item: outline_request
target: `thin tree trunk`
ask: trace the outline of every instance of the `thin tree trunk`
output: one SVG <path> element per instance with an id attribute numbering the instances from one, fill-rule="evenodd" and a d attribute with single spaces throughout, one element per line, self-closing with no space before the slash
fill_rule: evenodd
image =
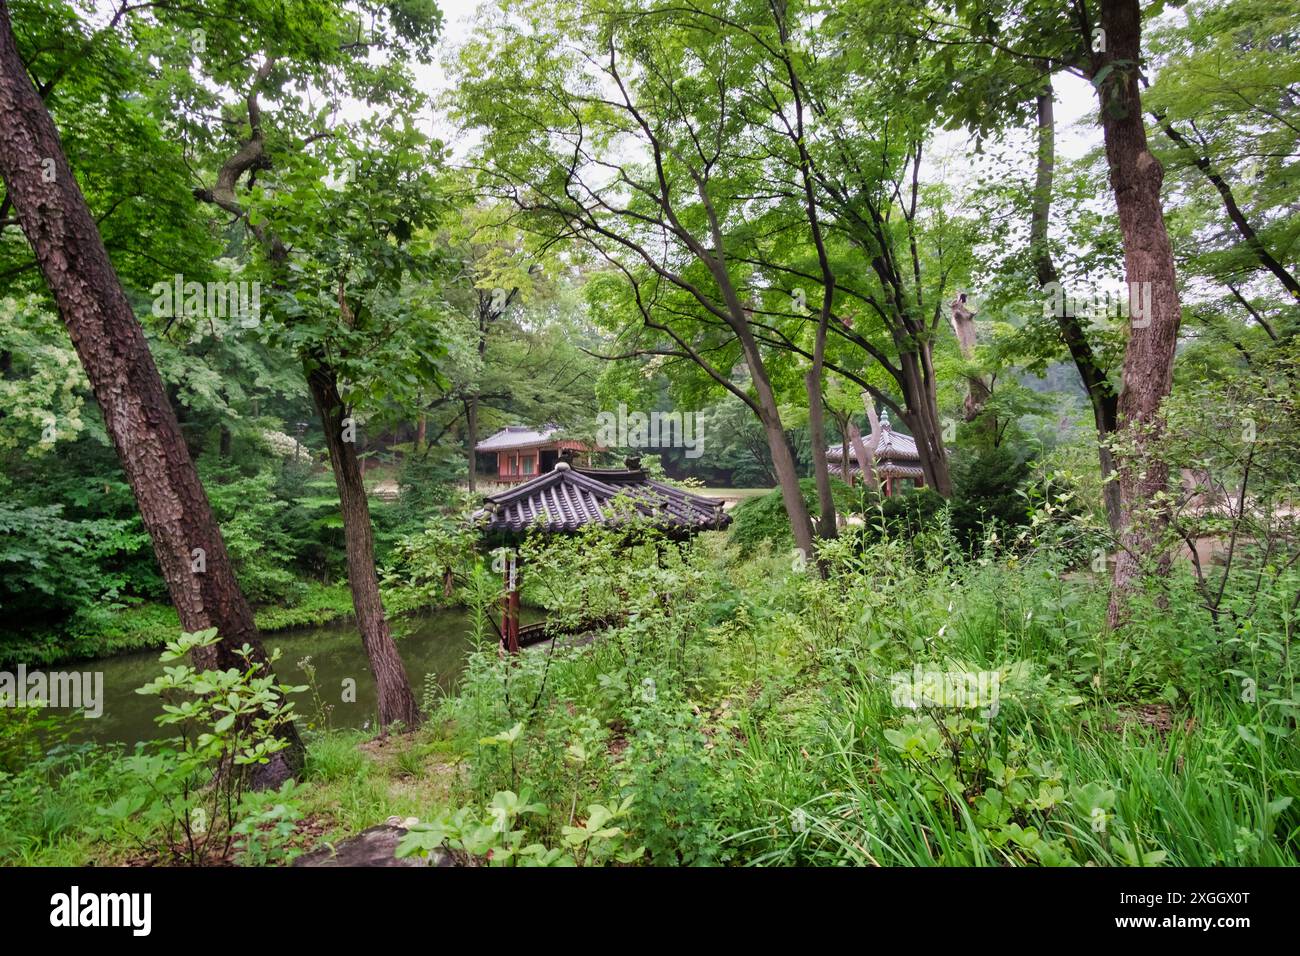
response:
<path id="1" fill-rule="evenodd" d="M 870 424 L 870 434 L 865 443 L 855 423 L 849 422 L 849 437 L 859 464 L 864 483 L 869 488 L 875 491 L 881 490 L 874 469 L 874 457 L 881 435 L 881 427 L 870 395 L 864 391 L 862 396 Z"/>
<path id="2" fill-rule="evenodd" d="M 217 627 L 220 643 L 194 654 L 196 666 L 203 668 L 243 667 L 238 650 L 247 644 L 261 673 L 272 673 L 250 610 L 238 584 L 225 545 L 148 347 L 65 156 L 55 126 L 27 74 L 14 42 L 7 2 L 0 0 L 0 173 L 101 408 L 105 424 L 137 502 L 182 628 L 189 633 Z M 256 786 L 277 785 L 301 768 L 303 748 L 291 722 L 280 732 L 289 746 L 254 773 Z"/>
<path id="3" fill-rule="evenodd" d="M 831 482 L 825 433 L 820 369 L 815 366 L 806 373 L 805 385 L 809 399 L 809 427 L 815 480 L 818 493 L 819 511 L 818 535 L 826 540 L 837 536 L 836 511 Z"/>
<path id="4" fill-rule="evenodd" d="M 812 524 L 799 482 L 795 461 L 775 407 L 775 401 L 763 402 L 764 412 L 762 422 L 770 451 L 777 480 L 791 525 L 795 543 L 807 560 L 813 560 L 816 554 Z"/>
<path id="5" fill-rule="evenodd" d="M 740 340 L 754 388 L 762 424 L 785 508 L 789 517 L 796 546 L 808 561 L 815 559 L 814 533 L 807 505 L 803 497 L 794 457 L 782 425 L 778 406 L 762 359 L 751 331 L 743 320 L 732 325 Z"/>
<path id="6" fill-rule="evenodd" d="M 1139 283 L 1150 283 L 1148 314 L 1132 318 L 1126 347 L 1118 406 L 1118 427 L 1133 449 L 1117 461 L 1122 511 L 1121 549 L 1116 559 L 1107 622 L 1113 628 L 1124 622 L 1127 600 L 1144 559 L 1167 563 L 1167 557 L 1159 554 L 1161 533 L 1168 521 L 1168 510 L 1156 503 L 1169 484 L 1169 468 L 1152 447 L 1162 430 L 1161 405 L 1171 390 L 1180 311 L 1173 256 L 1159 197 L 1164 169 L 1149 150 L 1143 119 L 1139 82 L 1141 11 L 1138 0 L 1101 0 L 1101 25 L 1107 39 L 1106 51 L 1094 58 L 1094 76 L 1106 65 L 1112 69 L 1100 85 L 1104 141 L 1123 239 L 1126 276 L 1132 300 Z"/>
<path id="7" fill-rule="evenodd" d="M 466 419 L 468 471 L 468 490 L 472 493 L 476 488 L 476 451 L 478 428 L 478 412 L 479 400 L 477 395 L 470 397 L 466 403 Z"/>
<path id="8" fill-rule="evenodd" d="M 401 722 L 407 730 L 419 726 L 420 713 L 403 664 L 391 635 L 382 603 L 374 557 L 371 517 L 354 442 L 345 439 L 347 411 L 338 390 L 335 371 L 320 355 L 304 363 L 309 387 L 322 424 L 342 511 L 349 583 L 358 626 L 378 692 L 380 729 L 385 731 L 392 723 Z"/>
<path id="9" fill-rule="evenodd" d="M 1113 533 L 1118 534 L 1121 529 L 1120 485 L 1113 478 L 1114 466 L 1108 440 L 1116 428 L 1117 396 L 1105 372 L 1100 366 L 1077 316 L 1064 306 L 1056 318 L 1061 337 L 1071 356 L 1092 408 L 1097 433 L 1099 462 L 1103 481 L 1103 500 L 1108 522 Z M 1054 175 L 1054 103 L 1049 70 L 1043 67 L 1043 85 L 1037 96 L 1037 153 L 1035 189 L 1031 211 L 1030 252 L 1039 286 L 1060 285 L 1060 276 L 1051 254 L 1048 235 Z M 1068 297 L 1060 296 L 1059 301 L 1068 303 Z"/>
<path id="10" fill-rule="evenodd" d="M 841 446 L 840 475 L 843 482 L 852 486 L 852 474 L 851 470 L 849 426 L 852 420 L 851 415 L 831 409 L 831 414 L 835 421 L 841 436 Z"/>
<path id="11" fill-rule="evenodd" d="M 902 354 L 900 363 L 903 373 L 905 421 L 916 443 L 926 483 L 937 493 L 946 499 L 952 496 L 951 474 L 942 440 L 942 427 L 937 416 L 937 405 L 923 369 L 921 359 L 916 352 Z M 918 351 L 929 351 L 928 343 L 920 347 Z"/>

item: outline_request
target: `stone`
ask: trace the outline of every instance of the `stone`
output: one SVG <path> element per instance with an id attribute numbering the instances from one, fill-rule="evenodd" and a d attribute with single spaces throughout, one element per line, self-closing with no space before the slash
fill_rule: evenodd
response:
<path id="1" fill-rule="evenodd" d="M 427 858 L 415 857 L 399 859 L 395 856 L 397 846 L 406 831 L 404 827 L 386 823 L 369 829 L 331 845 L 325 845 L 296 858 L 291 866 L 306 867 L 398 867 L 453 866 L 453 859 L 444 851 L 436 851 Z"/>

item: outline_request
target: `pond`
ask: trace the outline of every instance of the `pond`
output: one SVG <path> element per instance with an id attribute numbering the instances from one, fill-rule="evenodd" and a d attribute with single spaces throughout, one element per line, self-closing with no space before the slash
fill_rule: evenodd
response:
<path id="1" fill-rule="evenodd" d="M 333 706 L 328 718 L 331 729 L 374 726 L 376 711 L 375 685 L 356 626 L 349 622 L 317 628 L 263 636 L 268 652 L 278 649 L 282 652 L 275 671 L 282 682 L 294 685 L 306 684 L 308 679 L 298 663 L 309 657 L 316 670 L 316 685 L 325 703 Z M 162 672 L 157 649 L 59 666 L 50 670 L 103 672 L 103 714 L 98 718 L 79 721 L 80 729 L 73 739 L 132 743 L 171 735 L 153 721 L 160 712 L 158 697 L 136 694 L 135 690 Z M 473 640 L 468 613 L 458 611 L 443 611 L 393 621 L 394 636 L 417 700 L 422 696 L 426 675 L 431 674 L 444 692 L 455 690 Z M 316 717 L 310 691 L 293 696 L 300 719 Z M 343 701 L 344 680 L 355 680 L 355 702 Z"/>

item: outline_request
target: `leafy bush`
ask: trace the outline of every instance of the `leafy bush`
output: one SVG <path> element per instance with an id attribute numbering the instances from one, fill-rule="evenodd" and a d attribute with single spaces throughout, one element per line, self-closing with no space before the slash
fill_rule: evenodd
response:
<path id="1" fill-rule="evenodd" d="M 61 621 L 101 603 L 119 598 L 127 584 L 125 576 L 105 564 L 104 559 L 140 546 L 139 538 L 127 521 L 104 519 L 72 521 L 63 517 L 63 505 L 25 506 L 0 499 L 0 606 L 9 622 L 32 624 Z"/>
<path id="2" fill-rule="evenodd" d="M 908 539 L 938 526 L 938 519 L 945 506 L 943 498 L 927 487 L 909 489 L 888 497 L 863 490 L 861 509 L 864 518 L 861 539 L 866 542 L 878 541 L 885 536 Z"/>
<path id="3" fill-rule="evenodd" d="M 294 559 L 295 541 L 284 525 L 289 503 L 274 496 L 276 477 L 269 471 L 250 477 L 241 477 L 223 482 L 208 480 L 207 485 L 208 494 L 241 588 L 251 604 L 294 603 L 306 593 L 291 569 Z"/>
<path id="4" fill-rule="evenodd" d="M 729 532 L 729 540 L 739 547 L 742 557 L 747 557 L 765 542 L 778 551 L 793 548 L 793 539 L 780 488 L 776 488 L 766 494 L 743 501 L 732 512 L 733 522 Z M 832 490 L 837 512 L 850 513 L 858 510 L 860 502 L 858 493 L 841 480 L 832 477 Z M 812 513 L 816 514 L 818 506 L 815 478 L 806 478 L 799 481 L 802 495 Z"/>
<path id="5" fill-rule="evenodd" d="M 147 851 L 192 864 L 207 862 L 211 853 L 223 859 L 239 836 L 243 836 L 244 853 L 268 861 L 276 852 L 259 831 L 272 810 L 259 800 L 245 803 L 251 768 L 268 762 L 288 745 L 279 731 L 294 719 L 293 705 L 284 695 L 307 689 L 278 684 L 273 674 L 260 674 L 244 648 L 244 668 L 199 671 L 182 661 L 193 651 L 218 642 L 216 628 L 182 635 L 167 645 L 159 660 L 166 666 L 162 675 L 136 691 L 161 698 L 163 712 L 157 719 L 158 725 L 179 730 L 179 736 L 139 747 L 122 761 L 122 771 L 134 782 L 130 790 L 99 813 L 135 838 Z M 258 822 L 240 828 L 240 812 L 255 813 Z M 292 816 L 287 810 L 275 810 L 276 820 Z"/>

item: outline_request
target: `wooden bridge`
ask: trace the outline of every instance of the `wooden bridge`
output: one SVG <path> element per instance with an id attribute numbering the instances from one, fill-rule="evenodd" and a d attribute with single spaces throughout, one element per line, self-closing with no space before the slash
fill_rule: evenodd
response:
<path id="1" fill-rule="evenodd" d="M 565 626 L 553 622 L 543 621 L 518 626 L 513 644 L 516 650 L 539 644 L 556 637 L 580 634 L 605 629 L 620 623 L 615 617 L 584 619 L 576 624 Z M 507 619 L 496 625 L 502 647 L 507 650 L 512 650 L 510 636 L 507 626 L 511 622 Z"/>

